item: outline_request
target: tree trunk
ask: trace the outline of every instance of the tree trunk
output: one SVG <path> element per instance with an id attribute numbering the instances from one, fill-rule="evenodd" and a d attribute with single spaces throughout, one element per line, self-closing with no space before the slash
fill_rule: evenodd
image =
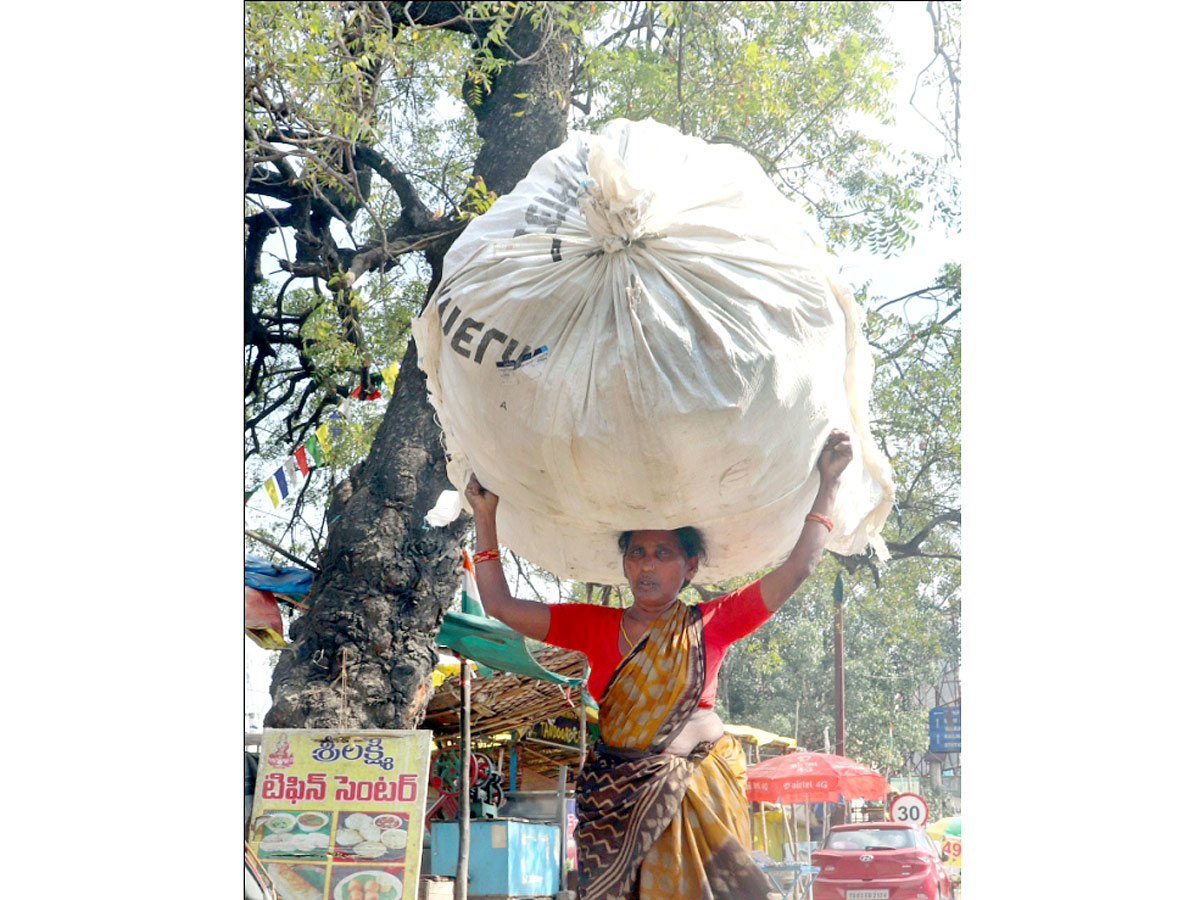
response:
<path id="1" fill-rule="evenodd" d="M 439 427 L 427 399 L 424 374 L 417 368 L 415 345 L 410 341 L 384 418 L 367 457 L 333 490 L 328 536 L 310 598 L 310 611 L 293 624 L 291 646 L 283 652 L 271 683 L 273 705 L 263 724 L 281 728 L 415 728 L 422 721 L 431 689 L 430 675 L 436 659 L 434 637 L 459 588 L 460 547 L 469 519 L 465 516 L 443 528 L 427 528 L 422 520 L 442 490 L 449 489 Z M 473 107 L 483 144 L 474 168 L 499 195 L 511 190 L 538 157 L 564 141 L 570 82 L 569 57 L 561 35 L 549 40 L 524 17 L 510 27 L 506 48 L 492 48 L 497 56 L 519 54 L 523 63 L 503 68 L 480 103 Z M 453 4 L 416 4 L 409 9 L 450 18 Z M 438 280 L 445 246 L 427 255 Z"/>
<path id="2" fill-rule="evenodd" d="M 441 490 L 450 488 L 439 439 L 440 429 L 426 400 L 425 377 L 416 364 L 415 346 L 409 342 L 389 407 L 366 460 L 335 488 L 330 510 L 330 529 L 311 597 L 311 611 L 293 625 L 293 644 L 283 654 L 272 679 L 273 705 L 264 722 L 273 727 L 414 728 L 423 719 L 436 652 L 433 639 L 459 586 L 460 546 L 468 522 L 465 516 L 443 528 L 427 528 L 422 520 Z"/>

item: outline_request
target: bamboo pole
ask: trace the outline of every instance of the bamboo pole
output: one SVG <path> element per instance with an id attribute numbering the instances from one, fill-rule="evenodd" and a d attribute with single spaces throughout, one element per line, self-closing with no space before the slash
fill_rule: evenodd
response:
<path id="1" fill-rule="evenodd" d="M 769 842 L 766 812 L 766 801 L 760 801 L 759 805 L 762 833 L 762 840 L 763 852 L 769 856 Z M 761 762 L 761 755 L 759 745 L 755 741 L 754 748 L 755 763 Z"/>
<path id="2" fill-rule="evenodd" d="M 461 706 L 460 715 L 460 752 L 459 769 L 460 787 L 459 834 L 459 849 L 455 880 L 455 900 L 467 900 L 470 833 L 470 795 L 471 749 L 470 714 L 471 670 L 469 661 L 464 657 L 460 657 Z"/>
<path id="3" fill-rule="evenodd" d="M 782 825 L 783 827 L 782 832 L 786 843 L 794 845 L 795 841 L 793 830 L 787 812 L 788 807 L 780 799 L 779 803 L 781 814 Z M 781 855 L 786 863 L 786 855 L 785 848 L 781 846 Z"/>

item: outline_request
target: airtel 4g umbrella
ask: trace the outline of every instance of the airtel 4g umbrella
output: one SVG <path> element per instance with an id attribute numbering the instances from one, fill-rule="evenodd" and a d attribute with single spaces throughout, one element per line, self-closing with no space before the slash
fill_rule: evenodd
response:
<path id="1" fill-rule="evenodd" d="M 892 789 L 886 778 L 872 769 L 846 757 L 812 751 L 800 751 L 769 758 L 747 768 L 747 799 L 780 803 L 817 802 L 837 802 L 840 793 L 847 798 L 883 799 Z"/>

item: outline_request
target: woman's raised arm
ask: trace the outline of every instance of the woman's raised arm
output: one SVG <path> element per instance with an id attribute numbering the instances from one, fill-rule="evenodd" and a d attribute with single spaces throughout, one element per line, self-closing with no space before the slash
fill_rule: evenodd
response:
<path id="1" fill-rule="evenodd" d="M 821 556 L 831 529 L 820 521 L 829 517 L 839 485 L 840 477 L 853 455 L 851 440 L 846 432 L 835 429 L 829 435 L 818 460 L 818 468 L 821 478 L 818 493 L 798 539 L 787 559 L 778 568 L 761 577 L 760 588 L 764 604 L 771 613 L 779 609 L 811 573 Z"/>
<path id="2" fill-rule="evenodd" d="M 473 472 L 464 493 L 474 513 L 476 536 L 476 554 L 497 551 L 486 560 L 475 560 L 476 578 L 482 604 L 486 612 L 526 637 L 540 641 L 545 639 L 550 625 L 550 610 L 545 604 L 513 597 L 508 586 L 498 554 L 498 542 L 496 523 L 496 511 L 499 500 L 498 495 L 482 487 Z"/>

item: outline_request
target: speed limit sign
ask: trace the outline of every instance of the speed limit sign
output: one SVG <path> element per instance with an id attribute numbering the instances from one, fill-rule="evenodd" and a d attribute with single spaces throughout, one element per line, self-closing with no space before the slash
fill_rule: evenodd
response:
<path id="1" fill-rule="evenodd" d="M 918 827 L 923 827 L 928 819 L 928 807 L 922 796 L 912 793 L 902 793 L 894 797 L 889 807 L 889 817 L 894 822 L 912 825 Z"/>

